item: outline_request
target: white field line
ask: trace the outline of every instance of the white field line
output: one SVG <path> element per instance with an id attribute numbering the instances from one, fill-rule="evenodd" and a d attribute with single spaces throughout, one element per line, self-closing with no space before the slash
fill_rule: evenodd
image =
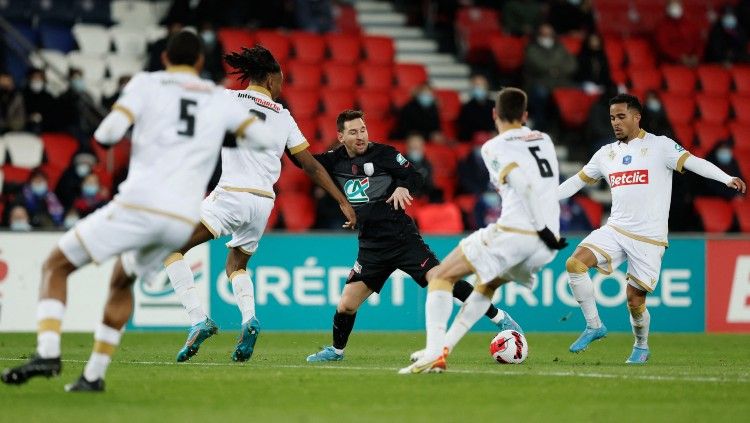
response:
<path id="1" fill-rule="evenodd" d="M 750 378 L 740 376 L 736 378 L 726 378 L 710 376 L 699 376 L 684 374 L 667 376 L 657 375 L 641 375 L 588 372 L 560 371 L 526 371 L 504 370 L 471 370 L 453 369 L 449 367 L 448 373 L 475 375 L 506 376 L 529 376 L 582 378 L 657 381 L 705 382 L 714 383 L 750 383 Z M 257 368 L 282 369 L 315 369 L 349 371 L 366 371 L 389 372 L 396 374 L 397 368 L 336 365 L 317 365 L 313 364 L 299 365 L 265 364 Z M 175 366 L 198 367 L 240 367 L 244 365 L 235 363 L 206 363 L 202 362 L 182 363 L 159 361 L 117 361 L 112 364 L 125 365 L 148 366 Z M 24 361 L 27 359 L 0 357 L 0 361 Z M 86 360 L 62 360 L 66 363 L 86 363 Z"/>

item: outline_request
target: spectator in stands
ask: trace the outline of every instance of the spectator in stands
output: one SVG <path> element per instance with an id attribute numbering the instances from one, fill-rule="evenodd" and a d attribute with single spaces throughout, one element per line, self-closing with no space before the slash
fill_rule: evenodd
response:
<path id="1" fill-rule="evenodd" d="M 112 95 L 107 97 L 103 97 L 102 101 L 102 105 L 106 111 L 109 111 L 119 97 L 122 91 L 127 84 L 130 80 L 132 76 L 130 75 L 122 75 L 118 80 L 118 87 L 116 91 Z"/>
<path id="2" fill-rule="evenodd" d="M 576 80 L 582 84 L 582 88 L 588 92 L 597 92 L 601 93 L 604 89 L 612 84 L 607 57 L 603 49 L 602 41 L 599 35 L 595 33 L 591 33 L 586 38 L 577 59 L 578 65 L 578 70 L 576 76 Z"/>
<path id="3" fill-rule="evenodd" d="M 170 37 L 183 29 L 185 20 L 176 20 L 176 17 L 169 17 L 169 14 L 167 19 L 165 19 L 165 24 L 167 25 L 168 33 L 165 37 L 155 41 L 148 46 L 148 61 L 145 70 L 150 72 L 163 70 L 164 66 L 161 59 L 161 54 L 165 51 L 167 43 Z"/>
<path id="4" fill-rule="evenodd" d="M 458 118 L 458 122 L 459 139 L 468 141 L 472 139 L 475 133 L 481 131 L 491 131 L 495 129 L 494 124 L 491 118 L 494 105 L 494 101 L 490 98 L 488 89 L 489 85 L 487 80 L 483 75 L 477 74 L 471 77 L 471 83 L 470 100 L 462 105 Z"/>
<path id="5" fill-rule="evenodd" d="M 667 16 L 657 25 L 655 33 L 655 39 L 657 52 L 661 58 L 668 62 L 679 63 L 689 66 L 694 66 L 698 64 L 698 55 L 701 49 L 701 33 L 699 28 L 684 16 L 684 10 L 681 1 L 677 0 L 670 0 L 666 7 L 666 12 Z"/>
<path id="6" fill-rule="evenodd" d="M 674 139 L 674 131 L 668 119 L 661 101 L 655 91 L 648 91 L 645 97 L 644 106 L 641 121 L 641 127 L 648 132 L 665 136 Z"/>
<path id="7" fill-rule="evenodd" d="M 85 81 L 83 77 L 83 70 L 76 68 L 70 68 L 68 77 L 69 89 L 58 98 L 59 108 L 59 112 L 62 116 L 63 128 L 68 132 L 78 139 L 81 144 L 84 148 L 88 148 L 90 139 L 102 119 L 97 111 L 97 103 L 86 90 Z"/>
<path id="8" fill-rule="evenodd" d="M 547 117 L 547 111 L 552 90 L 556 88 L 571 85 L 577 68 L 576 60 L 557 39 L 555 32 L 551 25 L 545 23 L 539 27 L 535 40 L 528 45 L 526 49 L 524 66 L 525 84 L 525 90 L 529 96 L 529 110 L 534 129 L 546 130 L 548 126 Z"/>
<path id="9" fill-rule="evenodd" d="M 458 185 L 457 190 L 457 194 L 481 194 L 488 190 L 489 184 L 489 174 L 481 156 L 481 143 L 476 143 L 472 152 L 458 162 L 457 169 Z"/>
<path id="10" fill-rule="evenodd" d="M 432 201 L 440 201 L 441 194 L 434 184 L 433 177 L 433 167 L 429 160 L 425 157 L 425 138 L 417 132 L 409 134 L 406 140 L 406 156 L 409 161 L 417 172 L 424 178 L 424 184 L 420 192 L 415 193 L 418 195 L 426 195 Z"/>
<path id="11" fill-rule="evenodd" d="M 726 7 L 723 12 L 722 16 L 713 25 L 709 34 L 704 58 L 705 62 L 723 63 L 727 64 L 739 62 L 747 62 L 749 57 L 747 49 L 748 43 L 748 38 L 747 33 L 744 28 L 739 26 L 737 17 L 734 11 L 731 7 Z"/>
<path id="12" fill-rule="evenodd" d="M 295 0 L 295 8 L 297 23 L 298 27 L 305 31 L 324 33 L 333 30 L 333 12 L 332 5 L 330 0 Z"/>
<path id="13" fill-rule="evenodd" d="M 97 174 L 91 173 L 84 178 L 80 188 L 80 194 L 73 203 L 73 207 L 81 218 L 85 217 L 97 209 L 105 205 L 109 200 L 109 198 L 107 190 L 102 188 L 99 182 Z"/>
<path id="14" fill-rule="evenodd" d="M 204 42 L 205 54 L 205 61 L 204 66 L 201 72 L 201 76 L 220 84 L 224 79 L 225 75 L 225 71 L 222 63 L 224 51 L 223 45 L 217 37 L 214 25 L 210 22 L 205 22 L 201 24 L 200 35 Z"/>
<path id="15" fill-rule="evenodd" d="M 76 210 L 71 208 L 66 214 L 63 222 L 63 226 L 66 230 L 71 228 L 80 220 L 80 216 Z"/>
<path id="16" fill-rule="evenodd" d="M 23 129 L 25 125 L 25 109 L 23 96 L 15 87 L 13 77 L 7 73 L 0 73 L 0 135 L 9 131 L 19 131 Z"/>
<path id="17" fill-rule="evenodd" d="M 617 89 L 612 86 L 608 86 L 605 91 L 590 108 L 589 115 L 584 131 L 584 135 L 588 148 L 588 152 L 591 156 L 603 146 L 614 141 L 614 136 L 610 122 L 609 99 L 617 94 Z M 582 153 L 582 151 L 576 151 L 576 153 Z"/>
<path id="18" fill-rule="evenodd" d="M 728 139 L 718 143 L 710 153 L 706 156 L 706 160 L 716 165 L 723 171 L 741 178 L 743 178 L 737 159 L 734 155 L 732 147 L 733 147 L 732 141 Z M 709 179 L 701 178 L 700 184 L 704 186 L 700 192 L 704 195 L 721 197 L 727 199 L 732 199 L 739 195 L 737 191 L 730 188 L 725 185 Z"/>
<path id="19" fill-rule="evenodd" d="M 57 105 L 56 100 L 46 89 L 46 80 L 44 72 L 41 69 L 33 68 L 27 72 L 27 85 L 23 92 L 24 103 L 26 114 L 26 130 L 36 133 L 58 129 L 59 121 L 55 115 L 57 111 Z"/>
<path id="20" fill-rule="evenodd" d="M 423 84 L 415 90 L 411 100 L 398 112 L 396 125 L 392 134 L 392 138 L 397 139 L 404 139 L 406 135 L 412 132 L 416 132 L 422 135 L 425 139 L 429 139 L 432 132 L 440 130 L 440 124 L 438 108 L 432 88 L 427 84 Z"/>
<path id="21" fill-rule="evenodd" d="M 573 196 L 560 201 L 560 231 L 589 231 L 594 229 L 589 221 L 588 217 L 583 209 Z"/>
<path id="22" fill-rule="evenodd" d="M 548 17 L 550 23 L 558 34 L 566 34 L 574 32 L 590 32 L 594 27 L 594 21 L 591 0 L 553 0 L 549 6 Z"/>
<path id="23" fill-rule="evenodd" d="M 8 217 L 8 226 L 11 231 L 30 231 L 32 228 L 30 221 L 29 214 L 27 210 L 23 205 L 19 204 L 11 205 Z"/>
<path id="24" fill-rule="evenodd" d="M 502 19 L 503 29 L 512 35 L 521 36 L 531 35 L 541 21 L 542 15 L 542 7 L 540 3 L 534 0 L 508 0 L 505 4 L 502 10 Z"/>
<path id="25" fill-rule="evenodd" d="M 64 209 L 55 194 L 49 190 L 48 181 L 46 174 L 38 168 L 32 171 L 28 181 L 23 187 L 22 192 L 22 203 L 29 213 L 31 225 L 35 227 L 48 227 L 59 226 L 63 223 Z"/>
<path id="26" fill-rule="evenodd" d="M 71 208 L 75 199 L 79 194 L 81 186 L 85 177 L 92 173 L 93 167 L 98 163 L 95 155 L 85 152 L 80 152 L 74 156 L 66 170 L 63 173 L 56 187 L 56 195 L 63 206 L 66 210 Z"/>

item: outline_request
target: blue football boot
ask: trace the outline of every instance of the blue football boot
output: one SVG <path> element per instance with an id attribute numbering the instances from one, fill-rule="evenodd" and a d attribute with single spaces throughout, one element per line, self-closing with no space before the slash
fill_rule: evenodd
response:
<path id="1" fill-rule="evenodd" d="M 587 327 L 579 337 L 570 347 L 570 352 L 578 353 L 586 349 L 592 342 L 602 338 L 606 337 L 607 333 L 607 328 L 603 325 L 598 328 L 593 328 Z"/>
<path id="2" fill-rule="evenodd" d="M 260 325 L 258 320 L 254 317 L 246 323 L 242 325 L 240 336 L 235 350 L 232 356 L 232 360 L 236 362 L 243 362 L 250 359 L 252 356 L 257 339 L 260 333 Z"/>
<path id="3" fill-rule="evenodd" d="M 218 333 L 218 328 L 214 321 L 207 317 L 205 320 L 191 327 L 185 344 L 178 353 L 176 358 L 177 362 L 183 362 L 188 360 L 197 353 L 202 343 L 209 338 L 217 333 Z"/>

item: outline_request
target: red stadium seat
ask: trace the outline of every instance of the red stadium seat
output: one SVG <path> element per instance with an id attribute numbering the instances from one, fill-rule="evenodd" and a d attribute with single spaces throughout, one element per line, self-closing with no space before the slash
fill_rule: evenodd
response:
<path id="1" fill-rule="evenodd" d="M 394 73 L 394 69 L 392 65 L 372 65 L 368 63 L 362 63 L 359 67 L 359 72 L 363 88 L 374 89 L 390 89 L 393 85 Z"/>
<path id="2" fill-rule="evenodd" d="M 341 33 L 358 35 L 361 31 L 361 29 L 357 20 L 357 11 L 352 5 L 342 4 L 344 3 L 338 5 L 338 12 L 336 15 L 336 27 Z"/>
<path id="3" fill-rule="evenodd" d="M 695 132 L 692 124 L 688 123 L 686 124 L 681 124 L 673 125 L 673 129 L 676 141 L 680 144 L 686 148 L 690 150 L 695 142 Z"/>
<path id="4" fill-rule="evenodd" d="M 623 46 L 626 53 L 629 68 L 643 68 L 650 69 L 654 68 L 656 63 L 655 56 L 652 50 L 650 42 L 644 38 L 634 37 L 623 39 Z"/>
<path id="5" fill-rule="evenodd" d="M 707 94 L 722 95 L 726 95 L 729 93 L 731 82 L 731 74 L 723 66 L 706 64 L 698 67 L 697 72 L 702 91 Z"/>
<path id="6" fill-rule="evenodd" d="M 588 118 L 589 112 L 592 105 L 597 100 L 598 96 L 593 96 L 586 94 L 583 90 L 575 88 L 558 88 L 553 90 L 553 97 L 560 113 L 561 119 L 566 126 L 572 128 L 577 128 L 582 126 Z"/>
<path id="7" fill-rule="evenodd" d="M 729 69 L 731 74 L 734 82 L 735 90 L 739 93 L 750 94 L 750 66 L 744 65 L 735 65 Z"/>
<path id="8" fill-rule="evenodd" d="M 578 56 L 582 49 L 583 45 L 583 38 L 578 35 L 563 35 L 559 37 L 560 43 L 564 46 L 569 53 L 574 56 Z"/>
<path id="9" fill-rule="evenodd" d="M 389 93 L 381 90 L 367 89 L 359 89 L 356 93 L 357 103 L 362 111 L 365 112 L 368 123 L 370 118 L 381 119 L 391 114 L 391 99 Z"/>
<path id="10" fill-rule="evenodd" d="M 458 118 L 461 107 L 461 101 L 458 92 L 451 90 L 436 89 L 435 94 L 441 119 L 452 121 Z"/>
<path id="11" fill-rule="evenodd" d="M 455 197 L 454 202 L 464 214 L 468 215 L 472 215 L 475 207 L 478 200 L 476 195 L 472 194 L 463 194 Z"/>
<path id="12" fill-rule="evenodd" d="M 574 198 L 574 200 L 583 210 L 587 217 L 592 228 L 596 229 L 601 226 L 603 212 L 603 208 L 601 204 L 584 195 L 579 195 Z"/>
<path id="13" fill-rule="evenodd" d="M 733 210 L 729 202 L 721 198 L 715 197 L 697 197 L 694 201 L 695 208 L 702 221 L 704 230 L 711 233 L 722 233 L 729 230 L 733 222 Z"/>
<path id="14" fill-rule="evenodd" d="M 290 39 L 281 32 L 272 30 L 262 30 L 255 33 L 256 41 L 271 52 L 278 62 L 282 63 L 286 62 L 290 55 L 291 47 Z"/>
<path id="15" fill-rule="evenodd" d="M 392 65 L 394 61 L 395 51 L 393 39 L 391 37 L 379 36 L 365 36 L 362 41 L 366 60 L 370 63 L 375 64 Z"/>
<path id="16" fill-rule="evenodd" d="M 397 109 L 399 109 L 402 107 L 412 99 L 412 94 L 410 91 L 404 90 L 400 88 L 393 88 L 390 95 L 391 97 L 392 106 Z"/>
<path id="17" fill-rule="evenodd" d="M 488 63 L 491 56 L 492 44 L 492 40 L 503 34 L 499 31 L 477 32 L 460 33 L 462 34 L 457 40 L 464 57 L 465 62 L 473 64 L 484 64 Z"/>
<path id="18" fill-rule="evenodd" d="M 694 70 L 686 66 L 667 65 L 661 67 L 661 71 L 665 80 L 668 92 L 677 94 L 691 94 L 695 91 L 696 74 Z"/>
<path id="19" fill-rule="evenodd" d="M 4 186 L 12 185 L 16 185 L 20 186 L 26 183 L 31 173 L 31 169 L 17 167 L 7 164 L 2 167 L 4 178 Z"/>
<path id="20" fill-rule="evenodd" d="M 723 124 L 728 119 L 729 113 L 729 101 L 726 97 L 701 94 L 697 95 L 697 102 L 700 112 L 702 120 L 709 123 L 718 124 Z"/>
<path id="21" fill-rule="evenodd" d="M 371 141 L 380 142 L 388 139 L 391 128 L 391 120 L 384 118 L 375 118 L 366 116 L 366 125 L 370 142 Z"/>
<path id="22" fill-rule="evenodd" d="M 319 92 L 315 89 L 299 89 L 291 87 L 286 87 L 283 93 L 283 96 L 286 101 L 293 116 L 302 118 L 315 116 L 318 112 L 319 108 Z"/>
<path id="23" fill-rule="evenodd" d="M 337 114 L 331 114 L 317 117 L 318 129 L 321 135 L 320 137 L 321 141 L 325 144 L 332 143 L 337 141 L 337 129 L 336 122 Z"/>
<path id="24" fill-rule="evenodd" d="M 240 52 L 242 48 L 250 48 L 255 44 L 255 39 L 251 33 L 247 29 L 241 28 L 221 28 L 217 31 L 217 35 L 222 44 L 223 49 L 227 53 Z M 230 70 L 229 69 L 225 64 L 225 69 Z"/>
<path id="25" fill-rule="evenodd" d="M 746 233 L 750 233 L 750 201 L 746 199 L 739 199 L 739 198 L 732 201 L 732 205 L 736 216 L 738 220 L 741 232 Z"/>
<path id="26" fill-rule="evenodd" d="M 728 129 L 725 125 L 719 124 L 711 124 L 700 121 L 695 124 L 695 128 L 698 141 L 698 145 L 693 153 L 700 157 L 705 157 L 715 146 L 718 142 L 728 139 L 730 134 Z"/>
<path id="27" fill-rule="evenodd" d="M 269 216 L 265 230 L 265 232 L 269 232 L 274 228 L 275 228 L 277 223 L 278 223 L 279 212 L 279 208 L 278 203 L 275 203 L 274 207 L 273 207 L 270 215 Z"/>
<path id="28" fill-rule="evenodd" d="M 440 204 L 427 204 L 419 208 L 416 212 L 416 220 L 421 232 L 427 234 L 457 234 L 463 232 L 463 226 L 460 209 L 454 203 L 444 203 Z"/>
<path id="29" fill-rule="evenodd" d="M 394 68 L 397 86 L 405 90 L 410 91 L 416 87 L 428 82 L 428 75 L 423 65 L 419 64 L 396 64 Z"/>
<path id="30" fill-rule="evenodd" d="M 344 34 L 329 34 L 325 36 L 326 42 L 331 60 L 340 63 L 352 65 L 359 61 L 361 57 L 361 40 L 358 35 Z"/>
<path id="31" fill-rule="evenodd" d="M 318 139 L 317 130 L 317 122 L 315 118 L 308 117 L 306 118 L 300 118 L 294 117 L 298 127 L 303 135 L 311 144 Z"/>
<path id="32" fill-rule="evenodd" d="M 661 93 L 660 97 L 665 109 L 668 118 L 672 126 L 683 124 L 692 123 L 695 115 L 695 99 L 691 96 L 666 93 Z"/>
<path id="33" fill-rule="evenodd" d="M 610 77 L 613 83 L 617 85 L 626 85 L 628 80 L 627 73 L 622 69 L 610 69 Z"/>
<path id="34" fill-rule="evenodd" d="M 731 97 L 731 102 L 734 113 L 735 118 L 738 122 L 745 123 L 750 123 L 750 95 L 746 94 L 733 94 Z"/>
<path id="35" fill-rule="evenodd" d="M 283 217 L 286 229 L 291 232 L 302 232 L 311 228 L 315 221 L 316 216 L 314 203 L 309 194 L 296 192 L 288 193 L 281 192 L 278 196 L 276 202 Z"/>
<path id="36" fill-rule="evenodd" d="M 508 74 L 517 72 L 523 65 L 525 57 L 525 51 L 527 43 L 527 39 L 523 37 L 515 37 L 498 34 L 492 36 L 491 41 L 490 48 L 496 64 L 500 72 Z"/>
<path id="37" fill-rule="evenodd" d="M 625 57 L 625 52 L 622 41 L 619 37 L 608 36 L 603 38 L 604 46 L 604 51 L 609 63 L 610 70 L 622 69 Z"/>
<path id="38" fill-rule="evenodd" d="M 47 162 L 63 169 L 67 168 L 73 156 L 79 147 L 79 142 L 70 135 L 62 133 L 44 133 L 40 136 L 44 144 L 44 148 L 47 158 Z"/>
<path id="39" fill-rule="evenodd" d="M 279 193 L 309 193 L 312 183 L 310 179 L 303 170 L 295 166 L 287 156 L 283 154 L 282 159 L 282 168 L 279 179 L 276 183 Z"/>
<path id="40" fill-rule="evenodd" d="M 337 89 L 356 89 L 358 76 L 356 68 L 350 65 L 345 65 L 334 62 L 326 62 L 323 66 L 323 73 L 326 84 L 327 87 Z"/>
<path id="41" fill-rule="evenodd" d="M 734 154 L 739 157 L 743 157 L 742 161 L 750 161 L 746 158 L 750 157 L 750 123 L 737 122 L 733 122 L 730 126 L 731 135 L 734 141 L 734 149 L 745 153 L 746 155 Z M 743 175 L 743 177 L 750 178 L 750 175 Z"/>
<path id="42" fill-rule="evenodd" d="M 324 90 L 321 95 L 321 101 L 325 112 L 331 115 L 335 115 L 347 109 L 354 109 L 356 102 L 356 97 L 353 91 L 349 89 L 340 89 L 338 90 Z"/>
<path id="43" fill-rule="evenodd" d="M 497 11 L 491 8 L 473 7 L 465 7 L 458 10 L 456 17 L 455 26 L 459 31 L 478 32 L 499 31 L 502 29 L 500 23 L 499 15 Z"/>
<path id="44" fill-rule="evenodd" d="M 322 71 L 320 66 L 312 66 L 308 63 L 296 61 L 290 61 L 286 67 L 290 79 L 289 86 L 296 88 L 307 88 L 316 89 L 321 86 L 321 81 Z"/>
<path id="45" fill-rule="evenodd" d="M 434 171 L 434 175 L 455 178 L 458 164 L 458 158 L 452 148 L 446 145 L 436 144 L 425 144 L 425 156 L 432 165 Z"/>
<path id="46" fill-rule="evenodd" d="M 323 61 L 325 56 L 325 41 L 322 35 L 310 32 L 294 31 L 289 38 L 295 54 L 295 59 L 301 62 L 310 63 L 319 63 Z"/>
<path id="47" fill-rule="evenodd" d="M 632 87 L 635 91 L 644 92 L 651 90 L 657 91 L 661 89 L 662 83 L 662 78 L 661 73 L 658 69 L 635 67 L 636 68 L 630 67 L 628 72 Z"/>

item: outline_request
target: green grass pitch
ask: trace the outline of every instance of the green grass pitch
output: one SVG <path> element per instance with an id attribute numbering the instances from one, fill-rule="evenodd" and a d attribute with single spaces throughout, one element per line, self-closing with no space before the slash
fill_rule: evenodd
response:
<path id="1" fill-rule="evenodd" d="M 306 364 L 305 357 L 330 341 L 328 333 L 265 332 L 261 335 L 252 361 L 240 365 L 229 360 L 234 344 L 234 333 L 222 333 L 206 342 L 197 356 L 188 363 L 174 364 L 174 356 L 184 339 L 183 333 L 127 333 L 108 373 L 106 394 L 71 394 L 63 392 L 63 385 L 78 377 L 92 345 L 91 334 L 65 334 L 63 338 L 64 366 L 62 378 L 36 379 L 21 387 L 0 386 L 0 422 L 125 421 L 134 423 L 183 421 L 228 422 L 427 422 L 538 421 L 542 422 L 687 421 L 748 421 L 750 414 L 750 335 L 653 334 L 650 341 L 652 359 L 642 367 L 624 365 L 633 340 L 629 334 L 612 334 L 577 356 L 566 351 L 576 334 L 528 334 L 531 355 L 523 365 L 501 365 L 494 363 L 487 352 L 492 333 L 470 333 L 449 357 L 447 374 L 396 375 L 397 369 L 408 364 L 408 354 L 424 345 L 424 333 L 354 332 L 343 362 L 320 365 Z M 33 349 L 35 334 L 0 334 L 0 367 L 14 366 Z"/>

